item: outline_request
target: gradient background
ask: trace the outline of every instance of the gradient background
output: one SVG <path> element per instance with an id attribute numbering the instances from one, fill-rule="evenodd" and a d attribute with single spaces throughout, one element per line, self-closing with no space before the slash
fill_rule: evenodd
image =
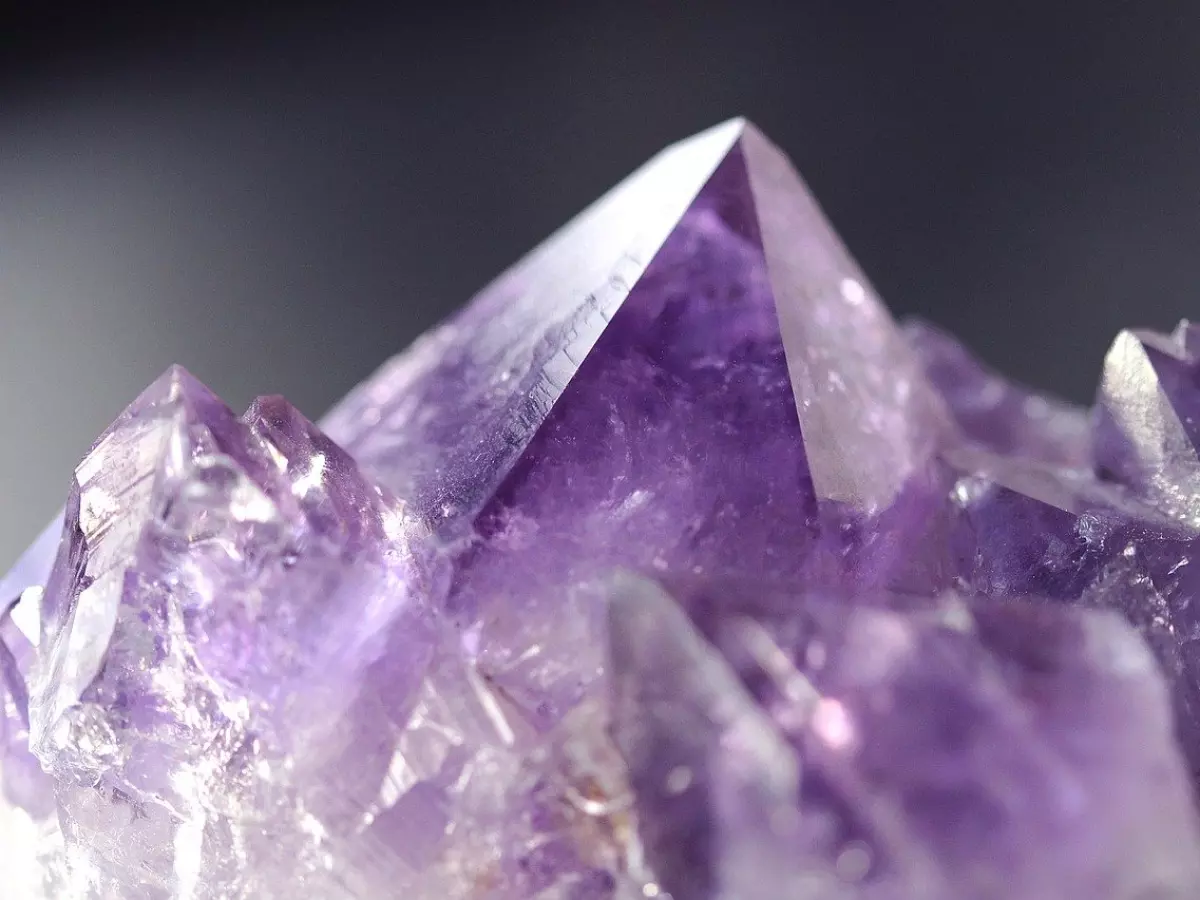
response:
<path id="1" fill-rule="evenodd" d="M 258 393 L 283 393 L 313 416 L 587 202 L 663 145 L 737 113 L 750 116 L 792 156 L 861 263 L 897 312 L 923 314 L 963 334 L 986 359 L 1035 384 L 1087 400 L 1106 345 L 1122 324 L 1167 327 L 1200 307 L 1200 5 L 1193 0 L 996 3 L 850 2 L 710 3 L 701 1 L 436 4 L 415 14 L 350 4 L 333 13 L 308 6 L 231 5 L 194 13 L 54 8 L 0 21 L 0 566 L 3 570 L 64 500 L 72 467 L 97 433 L 167 364 L 181 361 L 238 408 Z"/>

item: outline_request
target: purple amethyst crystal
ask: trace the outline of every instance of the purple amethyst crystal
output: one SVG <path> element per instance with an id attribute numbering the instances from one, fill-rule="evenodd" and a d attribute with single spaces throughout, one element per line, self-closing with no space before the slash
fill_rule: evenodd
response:
<path id="1" fill-rule="evenodd" d="M 1188 325 L 1171 337 L 1126 332 L 1113 347 L 1093 415 L 1006 382 L 930 326 L 897 327 L 784 156 L 750 125 L 734 120 L 665 151 L 484 290 L 473 303 L 355 390 L 317 427 L 280 398 L 261 398 L 239 417 L 182 369 L 171 369 L 116 420 L 78 467 L 64 514 L 0 583 L 0 847 L 19 856 L 17 900 L 284 898 L 463 900 L 773 900 L 784 897 L 860 900 L 1191 900 L 1200 890 L 1200 842 L 1193 791 L 1200 768 L 1200 656 L 1191 565 L 1200 536 L 1197 336 Z"/>
<path id="2" fill-rule="evenodd" d="M 931 604 L 847 604 L 844 599 L 810 597 L 759 584 L 683 581 L 669 594 L 654 584 L 624 577 L 613 586 L 612 626 L 615 735 L 630 768 L 647 861 L 671 897 L 762 896 L 969 898 L 1185 895 L 1200 874 L 1200 860 L 1165 851 L 1157 835 L 1168 832 L 1194 843 L 1197 833 L 1187 776 L 1173 746 L 1168 699 L 1146 646 L 1114 614 L 1016 602 L 967 604 L 947 594 Z M 771 887 L 760 884 L 764 863 L 771 868 Z M 1052 865 L 1038 848 L 1054 848 Z M 728 833 L 749 826 L 753 836 Z M 733 851 L 746 838 L 757 845 Z"/>
<path id="3" fill-rule="evenodd" d="M 905 335 L 919 356 L 929 380 L 943 396 L 957 424 L 962 437 L 999 455 L 1042 461 L 1054 465 L 1085 467 L 1090 459 L 1090 432 L 1087 412 L 1054 398 L 1041 395 L 1012 383 L 983 365 L 952 337 L 926 322 L 913 321 L 906 324 Z"/>

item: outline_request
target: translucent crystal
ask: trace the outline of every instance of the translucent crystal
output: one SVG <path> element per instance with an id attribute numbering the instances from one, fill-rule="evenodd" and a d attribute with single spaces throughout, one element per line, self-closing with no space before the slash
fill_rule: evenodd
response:
<path id="1" fill-rule="evenodd" d="M 803 896 L 861 898 L 1020 898 L 1189 896 L 1200 876 L 1200 859 L 1176 850 L 1175 840 L 1194 846 L 1198 836 L 1187 776 L 1173 745 L 1170 709 L 1151 655 L 1115 614 L 1017 603 L 967 603 L 950 595 L 922 607 L 857 605 L 753 584 L 683 582 L 669 594 L 659 585 L 624 578 L 615 585 L 612 611 L 615 735 L 629 763 L 649 864 L 671 897 Z"/>
<path id="2" fill-rule="evenodd" d="M 1200 534 L 1197 330 L 1122 333 L 1108 357 L 1097 403 L 1089 413 L 1007 382 L 931 326 L 897 327 L 788 162 L 752 125 L 733 120 L 660 154 L 353 393 L 317 427 L 280 398 L 261 398 L 239 417 L 182 369 L 171 369 L 116 420 L 77 467 L 65 510 L 0 584 L 0 841 L 19 900 L 286 898 L 460 900 L 774 900 L 779 897 L 861 900 L 1191 900 L 1200 889 L 1194 785 L 1200 768 L 1200 669 L 1194 557 Z"/>

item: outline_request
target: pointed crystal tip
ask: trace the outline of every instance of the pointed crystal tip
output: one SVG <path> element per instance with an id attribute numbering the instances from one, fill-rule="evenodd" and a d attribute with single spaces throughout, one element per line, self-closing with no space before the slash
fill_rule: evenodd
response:
<path id="1" fill-rule="evenodd" d="M 402 496 L 410 497 L 435 528 L 449 534 L 468 526 L 521 458 L 582 367 L 621 320 L 637 316 L 659 336 L 650 351 L 664 357 L 690 352 L 708 335 L 673 332 L 662 326 L 678 291 L 690 291 L 697 305 L 712 291 L 731 291 L 734 280 L 751 279 L 761 284 L 747 299 L 733 292 L 708 314 L 703 327 L 738 334 L 746 306 L 765 298 L 776 339 L 784 352 L 809 470 L 820 498 L 864 511 L 883 510 L 928 458 L 947 421 L 942 404 L 869 282 L 849 255 L 790 162 L 752 124 L 738 117 L 663 151 L 482 291 L 465 310 L 355 391 L 326 418 L 325 426 L 365 467 Z M 714 215 L 723 234 L 705 239 L 704 214 Z M 719 257 L 696 252 L 699 240 L 719 249 Z M 649 303 L 656 316 L 626 308 Z M 753 276 L 748 272 L 747 253 L 755 257 Z M 648 296 L 656 278 L 658 296 Z"/>

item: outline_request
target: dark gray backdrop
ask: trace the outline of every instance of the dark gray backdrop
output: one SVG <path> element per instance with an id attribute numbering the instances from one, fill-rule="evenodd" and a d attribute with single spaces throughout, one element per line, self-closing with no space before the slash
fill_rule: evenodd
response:
<path id="1" fill-rule="evenodd" d="M 55 6 L 0 25 L 0 570 L 65 497 L 71 468 L 88 443 L 145 384 L 174 360 L 185 364 L 238 407 L 260 392 L 282 392 L 313 415 L 656 148 L 731 115 L 746 113 L 790 152 L 861 262 L 897 311 L 922 313 L 964 334 L 986 358 L 1037 384 L 1087 399 L 1106 343 L 1123 323 L 1168 326 L 1200 303 L 1200 6 L 1193 1 L 1013 3 L 643 2 L 446 4 L 416 13 L 349 5 L 332 14 L 307 6 L 217 6 L 193 13 Z"/>

